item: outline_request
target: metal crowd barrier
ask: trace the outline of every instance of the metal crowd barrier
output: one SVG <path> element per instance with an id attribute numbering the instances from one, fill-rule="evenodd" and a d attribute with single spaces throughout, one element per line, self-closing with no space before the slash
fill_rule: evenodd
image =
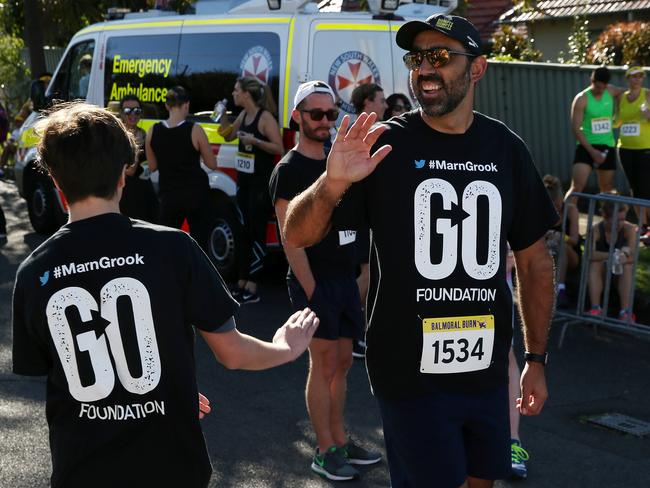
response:
<path id="1" fill-rule="evenodd" d="M 607 316 L 612 278 L 612 268 L 615 245 L 618 236 L 617 219 L 612 219 L 611 237 L 609 244 L 609 252 L 602 295 L 602 314 L 598 316 L 588 315 L 585 308 L 588 287 L 589 269 L 593 244 L 593 234 L 594 218 L 597 208 L 597 202 L 609 201 L 614 203 L 614 216 L 618 215 L 619 210 L 622 204 L 626 204 L 633 208 L 640 208 L 639 222 L 643 222 L 646 209 L 650 208 L 650 200 L 640 199 L 616 195 L 604 194 L 598 194 L 594 195 L 574 192 L 565 200 L 564 210 L 562 218 L 562 236 L 566 231 L 568 208 L 567 203 L 580 199 L 589 200 L 587 223 L 587 230 L 584 242 L 584 250 L 581 257 L 580 277 L 578 298 L 575 309 L 556 309 L 552 323 L 563 323 L 558 347 L 562 347 L 566 332 L 568 326 L 581 323 L 589 323 L 597 327 L 603 327 L 633 334 L 650 335 L 650 324 L 644 324 L 632 321 L 631 315 L 625 320 Z M 634 311 L 634 302 L 636 283 L 636 273 L 640 248 L 641 227 L 637 225 L 636 242 L 632 266 L 632 280 L 629 295 L 630 310 Z M 560 245 L 556 270 L 556 282 L 560 271 L 561 265 L 566 258 L 565 245 Z"/>

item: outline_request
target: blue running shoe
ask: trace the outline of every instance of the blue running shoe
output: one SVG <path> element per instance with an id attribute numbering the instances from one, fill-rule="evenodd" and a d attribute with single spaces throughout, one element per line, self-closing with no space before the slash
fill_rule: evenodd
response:
<path id="1" fill-rule="evenodd" d="M 527 451 L 522 447 L 520 441 L 516 439 L 511 439 L 511 456 L 512 476 L 516 478 L 525 479 L 527 478 L 527 468 L 525 462 L 529 460 L 529 455 Z"/>

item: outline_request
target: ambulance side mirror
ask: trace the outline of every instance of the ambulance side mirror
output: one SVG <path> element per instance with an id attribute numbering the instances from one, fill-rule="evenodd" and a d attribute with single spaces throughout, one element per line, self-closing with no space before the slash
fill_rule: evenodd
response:
<path id="1" fill-rule="evenodd" d="M 272 10 L 280 10 L 281 6 L 281 0 L 267 0 L 267 4 L 269 9 Z"/>

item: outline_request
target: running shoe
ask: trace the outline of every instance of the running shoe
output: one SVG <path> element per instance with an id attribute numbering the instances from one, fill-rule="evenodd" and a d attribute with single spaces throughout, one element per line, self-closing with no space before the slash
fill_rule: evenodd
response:
<path id="1" fill-rule="evenodd" d="M 636 315 L 632 312 L 631 311 L 626 309 L 622 309 L 619 313 L 618 318 L 619 320 L 627 322 L 628 320 L 632 323 L 636 321 Z"/>
<path id="2" fill-rule="evenodd" d="M 596 307 L 592 307 L 587 313 L 587 315 L 595 317 L 601 317 L 603 312 L 601 307 L 599 306 L 594 306 Z"/>
<path id="3" fill-rule="evenodd" d="M 640 242 L 647 246 L 650 246 L 650 230 L 646 231 L 648 232 L 642 233 L 642 235 L 640 237 Z"/>
<path id="4" fill-rule="evenodd" d="M 529 460 L 529 455 L 527 451 L 522 447 L 520 441 L 516 439 L 511 439 L 511 456 L 512 476 L 518 478 L 524 479 L 527 478 L 527 468 L 525 462 Z"/>
<path id="5" fill-rule="evenodd" d="M 363 465 L 367 465 L 374 464 L 381 461 L 382 457 L 381 453 L 374 451 L 369 451 L 355 443 L 352 439 L 339 449 L 344 453 L 345 457 L 350 464 Z"/>
<path id="6" fill-rule="evenodd" d="M 256 303 L 260 301 L 260 298 L 258 294 L 254 292 L 252 292 L 248 290 L 244 290 L 241 296 L 241 299 L 239 300 L 241 304 L 245 304 Z"/>
<path id="7" fill-rule="evenodd" d="M 311 468 L 314 472 L 331 480 L 340 481 L 351 480 L 358 476 L 359 472 L 348 463 L 343 450 L 332 445 L 323 455 L 317 449 L 312 461 Z"/>
<path id="8" fill-rule="evenodd" d="M 353 340 L 353 349 L 352 356 L 355 358 L 361 358 L 359 359 L 365 358 L 366 350 L 366 343 L 363 341 L 359 340 L 355 340 L 354 342 Z"/>

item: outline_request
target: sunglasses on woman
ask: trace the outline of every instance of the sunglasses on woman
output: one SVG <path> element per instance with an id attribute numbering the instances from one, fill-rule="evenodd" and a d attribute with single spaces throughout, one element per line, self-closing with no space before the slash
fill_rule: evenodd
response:
<path id="1" fill-rule="evenodd" d="M 126 115 L 130 115 L 132 113 L 135 115 L 139 115 L 142 113 L 142 109 L 138 107 L 126 107 L 122 109 L 122 113 Z"/>
<path id="2" fill-rule="evenodd" d="M 404 65 L 410 70 L 415 70 L 419 69 L 424 59 L 425 58 L 436 69 L 446 65 L 450 60 L 452 54 L 463 55 L 469 57 L 476 57 L 476 55 L 465 52 L 455 51 L 445 48 L 433 48 L 430 49 L 407 52 L 403 57 Z"/>
<path id="3" fill-rule="evenodd" d="M 335 109 L 329 109 L 325 111 L 321 109 L 317 109 L 305 110 L 301 110 L 299 112 L 308 113 L 313 121 L 319 121 L 326 117 L 328 121 L 336 121 L 339 115 L 339 110 Z"/>

